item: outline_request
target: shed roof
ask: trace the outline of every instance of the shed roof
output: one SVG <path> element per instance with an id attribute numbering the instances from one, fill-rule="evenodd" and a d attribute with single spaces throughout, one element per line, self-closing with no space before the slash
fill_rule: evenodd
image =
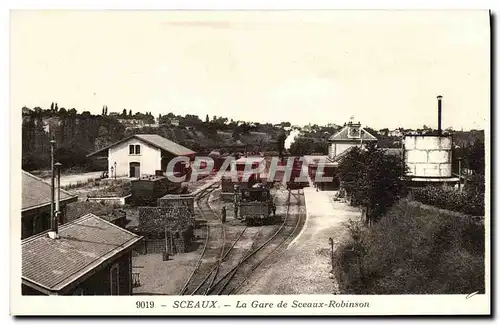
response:
<path id="1" fill-rule="evenodd" d="M 89 272 L 113 257 L 130 248 L 143 238 L 92 214 L 89 214 L 59 227 L 59 239 L 52 239 L 48 237 L 46 232 L 30 237 L 22 241 L 22 277 L 23 283 L 54 292 L 59 291 L 79 279 L 89 277 Z"/>
<path id="2" fill-rule="evenodd" d="M 135 134 L 112 144 L 90 154 L 86 156 L 89 157 L 93 156 L 103 152 L 119 144 L 129 140 L 133 138 L 136 138 L 142 141 L 155 147 L 171 153 L 178 156 L 190 155 L 195 154 L 195 152 L 181 145 L 163 137 L 157 134 Z"/>
<path id="3" fill-rule="evenodd" d="M 51 204 L 51 184 L 23 170 L 22 173 L 22 212 L 41 207 Z M 66 191 L 61 189 L 60 192 L 61 195 L 60 202 L 77 201 L 78 197 L 69 193 Z"/>

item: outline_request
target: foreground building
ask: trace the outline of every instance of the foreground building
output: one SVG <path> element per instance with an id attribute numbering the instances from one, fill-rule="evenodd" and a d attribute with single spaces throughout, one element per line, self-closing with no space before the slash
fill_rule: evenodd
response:
<path id="1" fill-rule="evenodd" d="M 21 222 L 22 226 L 21 237 L 23 239 L 47 230 L 50 228 L 51 206 L 51 184 L 25 171 L 22 171 L 22 199 Z M 66 211 L 66 206 L 70 203 L 78 201 L 78 197 L 67 192 L 61 189 L 60 192 L 61 197 L 60 200 L 61 217 L 59 221 L 64 222 Z"/>
<path id="2" fill-rule="evenodd" d="M 155 134 L 135 134 L 110 145 L 88 155 L 88 157 L 107 158 L 108 162 L 108 173 L 109 177 L 123 177 L 138 178 L 144 176 L 157 174 L 157 171 L 166 171 L 168 164 L 173 158 L 181 156 L 189 157 L 190 160 L 194 160 L 195 152 L 187 148 L 172 141 Z M 173 172 L 184 173 L 188 167 L 184 164 L 177 164 Z"/>
<path id="3" fill-rule="evenodd" d="M 57 240 L 50 238 L 46 232 L 33 236 L 22 241 L 22 295 L 132 295 L 132 250 L 143 238 L 92 214 L 89 214 L 59 227 Z"/>

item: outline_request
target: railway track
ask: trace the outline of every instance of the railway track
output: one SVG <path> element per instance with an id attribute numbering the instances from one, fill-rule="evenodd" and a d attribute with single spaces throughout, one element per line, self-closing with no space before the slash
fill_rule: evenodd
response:
<path id="1" fill-rule="evenodd" d="M 203 287 L 206 283 L 205 274 L 215 266 L 222 257 L 225 239 L 225 231 L 219 216 L 211 209 L 208 202 L 210 195 L 218 185 L 214 184 L 201 191 L 196 199 L 198 213 L 199 213 L 201 217 L 205 217 L 206 222 L 205 227 L 205 233 L 206 235 L 202 251 L 198 260 L 195 268 L 186 281 L 179 293 L 179 295 L 191 295 L 195 294 L 201 290 L 203 293 Z M 222 245 L 220 245 L 221 239 L 222 241 Z"/>
<path id="2" fill-rule="evenodd" d="M 255 239 L 251 247 L 241 260 L 227 271 L 207 289 L 206 294 L 217 295 L 229 295 L 234 293 L 245 283 L 255 270 L 287 242 L 296 235 L 299 230 L 299 226 L 302 220 L 302 214 L 290 215 L 291 198 L 292 194 L 289 190 L 287 201 L 287 209 L 285 217 L 278 229 L 272 228 L 274 232 L 269 238 L 267 235 L 261 236 L 260 240 Z M 301 205 L 302 196 L 299 196 L 297 204 Z M 258 237 L 261 231 L 260 229 L 256 236 Z"/>

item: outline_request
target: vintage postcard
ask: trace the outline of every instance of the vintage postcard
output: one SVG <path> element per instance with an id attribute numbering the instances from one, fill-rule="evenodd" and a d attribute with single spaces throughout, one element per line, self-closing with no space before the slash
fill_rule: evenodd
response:
<path id="1" fill-rule="evenodd" d="M 11 315 L 486 315 L 491 314 L 490 259 L 490 34 L 491 14 L 488 10 L 393 11 L 389 10 L 233 11 L 115 11 L 15 10 L 10 13 L 11 209 Z"/>

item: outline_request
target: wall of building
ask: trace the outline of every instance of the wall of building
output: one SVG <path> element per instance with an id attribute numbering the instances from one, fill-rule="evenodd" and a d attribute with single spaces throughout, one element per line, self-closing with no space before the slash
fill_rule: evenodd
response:
<path id="1" fill-rule="evenodd" d="M 114 164 L 116 161 L 116 175 L 119 177 L 129 177 L 130 162 L 140 162 L 140 170 L 141 176 L 146 175 L 154 175 L 156 170 L 161 169 L 161 150 L 139 140 L 140 139 L 132 138 L 109 149 L 108 160 L 108 172 L 110 177 L 114 177 L 114 173 L 111 172 L 111 167 L 115 168 Z M 129 155 L 129 145 L 140 145 L 141 147 L 139 155 Z"/>
<path id="2" fill-rule="evenodd" d="M 358 141 L 356 142 L 332 143 L 329 149 L 329 158 L 333 159 L 334 157 L 351 148 L 355 146 L 361 147 L 361 143 Z"/>
<path id="3" fill-rule="evenodd" d="M 119 268 L 119 295 L 132 295 L 132 278 L 131 251 L 129 251 L 105 266 L 83 282 L 67 291 L 64 295 L 69 295 L 80 294 L 80 289 L 84 295 L 110 295 L 111 291 L 110 272 L 112 267 L 117 264 Z"/>
<path id="4" fill-rule="evenodd" d="M 451 136 L 444 136 L 440 137 L 436 136 L 406 136 L 404 140 L 405 157 L 405 161 L 409 169 L 409 175 L 421 177 L 452 177 L 452 162 L 452 140 Z"/>
<path id="5" fill-rule="evenodd" d="M 40 233 L 49 229 L 51 224 L 50 221 L 50 204 L 45 206 L 27 211 L 22 213 L 21 226 L 22 226 L 21 239 L 23 239 Z M 61 204 L 60 208 L 61 210 L 60 218 L 59 223 L 61 224 L 65 222 L 67 209 L 66 204 Z"/>

